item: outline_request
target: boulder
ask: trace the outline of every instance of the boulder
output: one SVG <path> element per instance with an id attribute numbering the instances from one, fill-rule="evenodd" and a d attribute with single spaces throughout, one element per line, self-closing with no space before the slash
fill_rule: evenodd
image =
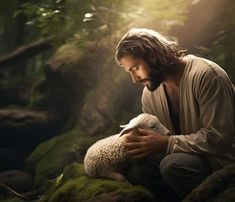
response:
<path id="1" fill-rule="evenodd" d="M 85 135 L 78 129 L 73 130 L 68 132 L 62 135 L 53 137 L 53 138 L 46 141 L 40 144 L 32 153 L 26 160 L 26 171 L 30 173 L 34 178 L 34 188 L 38 188 L 44 185 L 45 182 L 58 176 L 63 170 L 66 166 L 74 162 L 82 162 L 86 151 L 89 146 L 97 140 L 96 138 L 90 138 Z"/>
<path id="2" fill-rule="evenodd" d="M 0 173 L 0 189 L 0 193 L 5 193 L 9 191 L 7 190 L 2 186 L 1 185 L 5 185 L 14 190 L 15 191 L 22 193 L 30 191 L 32 188 L 32 180 L 31 176 L 27 173 L 20 170 L 10 170 Z"/>
<path id="3" fill-rule="evenodd" d="M 49 202 L 66 202 L 70 201 L 88 202 L 110 202 L 108 201 L 117 202 L 121 201 L 124 202 L 143 202 L 141 201 L 149 202 L 153 202 L 153 195 L 147 190 L 141 186 L 133 186 L 127 182 L 123 182 L 105 179 L 91 178 L 85 174 L 84 169 L 82 164 L 73 163 L 65 168 L 64 172 L 56 179 L 50 185 L 48 191 L 44 197 L 42 201 Z"/>
<path id="4" fill-rule="evenodd" d="M 15 149 L 20 148 L 24 149 L 27 148 L 33 148 L 40 143 L 56 133 L 56 128 L 54 131 L 53 127 L 54 117 L 48 111 L 36 110 L 29 109 L 25 108 L 6 108 L 4 109 L 0 109 L 0 130 L 1 138 L 0 147 L 11 148 Z"/>
<path id="5" fill-rule="evenodd" d="M 186 197 L 183 202 L 212 202 L 230 202 L 235 201 L 235 163 L 232 164 L 227 166 L 219 170 L 218 170 L 212 174 L 205 180 Z"/>

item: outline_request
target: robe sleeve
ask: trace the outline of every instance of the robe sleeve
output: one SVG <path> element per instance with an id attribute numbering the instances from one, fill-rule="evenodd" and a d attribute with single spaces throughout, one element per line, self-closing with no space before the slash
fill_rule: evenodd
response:
<path id="1" fill-rule="evenodd" d="M 221 70 L 218 71 L 211 67 L 202 74 L 195 79 L 195 85 L 194 90 L 195 98 L 197 101 L 200 113 L 199 118 L 201 128 L 194 133 L 190 134 L 185 134 L 176 136 L 174 135 L 170 136 L 167 151 L 167 153 L 183 152 L 200 154 L 204 154 L 219 156 L 228 153 L 232 150 L 232 141 L 234 141 L 234 112 L 235 94 L 235 90 L 233 85 L 226 73 Z"/>

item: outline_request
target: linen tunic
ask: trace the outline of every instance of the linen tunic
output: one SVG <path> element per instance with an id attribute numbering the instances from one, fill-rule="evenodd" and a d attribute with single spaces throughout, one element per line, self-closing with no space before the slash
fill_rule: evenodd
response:
<path id="1" fill-rule="evenodd" d="M 162 84 L 153 92 L 150 92 L 145 86 L 142 96 L 142 108 L 143 112 L 155 115 L 158 117 L 162 124 L 166 126 L 171 132 L 168 144 L 167 153 L 183 152 L 196 154 L 206 156 L 211 164 L 223 166 L 228 163 L 235 162 L 235 134 L 234 130 L 235 98 L 235 89 L 230 79 L 223 69 L 213 62 L 203 58 L 197 57 L 192 55 L 188 55 L 188 61 L 186 65 L 180 82 L 179 119 L 180 135 L 176 135 L 170 118 L 166 95 L 164 88 Z"/>

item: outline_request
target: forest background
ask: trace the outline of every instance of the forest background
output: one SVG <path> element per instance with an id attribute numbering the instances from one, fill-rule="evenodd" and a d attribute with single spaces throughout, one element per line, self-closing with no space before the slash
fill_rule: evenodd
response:
<path id="1" fill-rule="evenodd" d="M 142 86 L 133 85 L 129 76 L 118 68 L 114 59 L 115 47 L 121 37 L 131 27 L 144 27 L 154 29 L 165 35 L 173 37 L 190 53 L 210 59 L 219 64 L 229 75 L 232 81 L 235 82 L 235 0 L 148 0 L 144 1 L 136 0 L 46 0 L 35 1 L 25 0 L 9 0 L 0 2 L 0 139 L 0 156 L 1 160 L 0 171 L 11 169 L 21 169 L 25 167 L 25 161 L 40 144 L 58 136 L 73 135 L 72 142 L 76 136 L 84 138 L 78 152 L 83 156 L 89 144 L 99 138 L 118 133 L 120 124 L 125 124 L 128 120 L 141 112 L 141 105 L 140 101 Z M 59 147 L 65 150 L 71 148 L 72 143 L 63 144 L 62 140 Z M 75 157 L 69 159 L 61 168 L 67 163 L 73 161 Z"/>

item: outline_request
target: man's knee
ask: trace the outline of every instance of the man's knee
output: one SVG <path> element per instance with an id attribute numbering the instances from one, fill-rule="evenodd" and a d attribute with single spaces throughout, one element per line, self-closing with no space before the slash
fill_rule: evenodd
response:
<path id="1" fill-rule="evenodd" d="M 197 155 L 190 154 L 184 153 L 174 153 L 169 155 L 168 155 L 160 161 L 159 169 L 163 178 L 167 184 L 169 184 L 178 194 L 178 195 L 183 197 L 199 184 L 199 183 L 203 181 L 208 174 L 210 170 L 209 164 L 207 162 L 204 158 Z"/>
<path id="2" fill-rule="evenodd" d="M 202 157 L 197 155 L 184 153 L 175 153 L 168 155 L 164 158 L 163 158 L 161 162 L 160 161 L 159 169 L 163 177 L 164 176 L 177 174 L 181 174 L 182 171 L 184 174 L 185 174 L 193 172 L 200 172 L 200 174 L 203 174 L 208 175 L 208 174 L 210 171 L 210 167 L 208 162 Z"/>
<path id="3" fill-rule="evenodd" d="M 178 159 L 178 155 L 170 154 L 171 155 L 167 155 L 165 158 L 164 157 L 160 163 L 159 168 L 161 174 L 164 179 L 167 179 L 172 177 L 176 171 L 179 164 L 180 159 Z"/>

